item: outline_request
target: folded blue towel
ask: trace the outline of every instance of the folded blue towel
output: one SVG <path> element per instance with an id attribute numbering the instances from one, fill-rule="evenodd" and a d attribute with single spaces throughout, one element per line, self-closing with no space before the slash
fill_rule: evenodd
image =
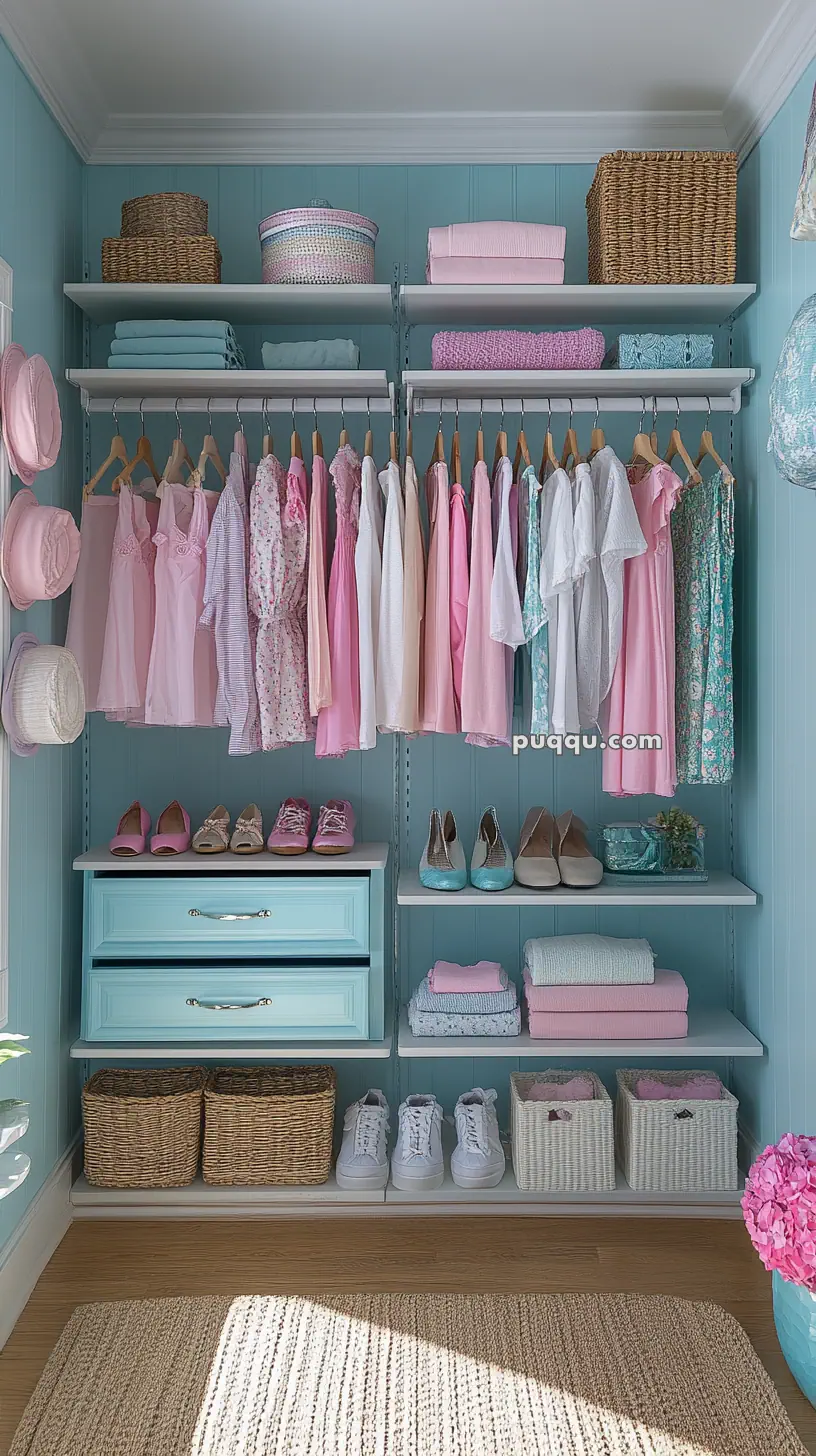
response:
<path id="1" fill-rule="evenodd" d="M 448 1014 L 418 1010 L 413 997 L 408 1003 L 408 1018 L 411 1031 L 416 1036 L 436 1036 L 440 1037 L 461 1036 L 519 1036 L 521 1028 L 520 1007 L 505 1012 L 484 1015 Z"/>
<path id="2" fill-rule="evenodd" d="M 205 354 L 150 354 L 110 355 L 107 363 L 109 368 L 116 369 L 188 370 L 240 370 L 240 365 L 234 357 L 228 359 L 222 354 L 203 353 Z"/>
<path id="3" fill-rule="evenodd" d="M 711 368 L 714 356 L 714 338 L 710 335 L 684 333 L 671 335 L 646 334 L 622 334 L 609 352 L 604 363 L 623 370 L 648 370 L 698 368 Z"/>
<path id="4" fill-rule="evenodd" d="M 517 994 L 515 986 L 511 985 L 507 990 L 479 993 L 468 992 L 454 993 L 436 993 L 430 990 L 427 975 L 412 996 L 412 1004 L 417 1011 L 475 1015 L 511 1012 L 517 1005 Z"/>
<path id="5" fill-rule="evenodd" d="M 226 356 L 240 353 L 234 340 L 229 341 L 213 336 L 155 336 L 123 339 L 115 338 L 111 341 L 110 351 L 112 355 L 151 354 L 219 353 Z"/>
<path id="6" fill-rule="evenodd" d="M 273 344 L 267 342 L 262 345 L 263 367 L 268 370 L 283 369 L 342 369 L 351 370 L 359 368 L 360 350 L 350 339 L 326 339 L 320 340 Z"/>
<path id="7" fill-rule="evenodd" d="M 195 338 L 204 336 L 224 339 L 233 334 L 232 325 L 225 321 L 215 320 L 126 320 L 116 323 L 115 334 L 117 339 L 191 336 Z"/>

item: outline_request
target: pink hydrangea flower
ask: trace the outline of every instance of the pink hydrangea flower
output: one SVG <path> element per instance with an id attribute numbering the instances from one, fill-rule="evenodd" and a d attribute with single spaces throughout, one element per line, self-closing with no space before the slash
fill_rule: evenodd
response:
<path id="1" fill-rule="evenodd" d="M 754 1163 L 748 1176 L 742 1206 L 747 1230 L 765 1268 L 778 1271 L 784 1279 L 816 1294 L 816 1138 L 787 1134 L 776 1145 L 767 1147 Z"/>

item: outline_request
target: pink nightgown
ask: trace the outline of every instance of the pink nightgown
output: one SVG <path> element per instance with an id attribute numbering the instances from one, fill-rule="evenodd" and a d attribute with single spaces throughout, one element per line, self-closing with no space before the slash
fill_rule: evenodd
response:
<path id="1" fill-rule="evenodd" d="M 464 489 L 461 484 L 454 482 L 451 487 L 450 528 L 450 633 L 455 705 L 457 726 L 461 727 L 461 709 L 462 679 L 467 621 L 469 584 L 468 541 L 468 524 Z"/>
<path id="2" fill-rule="evenodd" d="M 359 638 L 355 566 L 355 552 L 359 519 L 361 487 L 361 460 L 351 445 L 340 446 L 330 467 L 335 491 L 336 515 L 336 535 L 329 582 L 328 617 L 332 694 L 332 703 L 321 709 L 318 717 L 316 748 L 316 757 L 341 757 L 348 751 L 359 747 L 360 717 Z"/>
<path id="3" fill-rule="evenodd" d="M 494 564 L 493 555 L 491 488 L 486 463 L 479 461 L 474 468 L 471 490 L 472 511 L 470 580 L 462 682 L 462 730 L 468 734 L 468 741 L 478 746 L 492 746 L 509 743 L 508 679 L 507 657 L 512 661 L 512 650 L 490 637 L 491 592 Z"/>
<path id="4" fill-rule="evenodd" d="M 216 681 L 213 635 L 197 626 L 202 612 L 206 565 L 205 555 L 209 524 L 209 508 L 217 503 L 218 496 L 198 488 L 164 482 L 156 534 L 155 587 L 156 616 L 146 688 L 145 722 L 174 726 L 212 726 Z"/>
<path id="5" fill-rule="evenodd" d="M 421 727 L 423 732 L 454 733 L 460 731 L 456 712 L 451 642 L 450 517 L 448 468 L 444 461 L 436 461 L 429 467 L 425 482 L 430 532 L 426 580 L 423 706 Z"/>
<path id="6" fill-rule="evenodd" d="M 315 456 L 312 463 L 311 494 L 309 522 L 307 610 L 308 628 L 308 666 L 310 711 L 313 718 L 317 718 L 320 709 L 332 703 L 331 669 L 329 645 L 326 589 L 327 567 L 327 517 L 328 471 L 325 460 L 319 456 Z"/>
<path id="7" fill-rule="evenodd" d="M 117 524 L 111 560 L 108 606 L 97 706 L 111 718 L 133 722 L 144 720 L 147 680 L 155 621 L 155 597 L 154 568 L 156 553 L 153 537 L 158 528 L 159 502 L 155 499 L 147 499 L 124 482 L 119 489 Z"/>

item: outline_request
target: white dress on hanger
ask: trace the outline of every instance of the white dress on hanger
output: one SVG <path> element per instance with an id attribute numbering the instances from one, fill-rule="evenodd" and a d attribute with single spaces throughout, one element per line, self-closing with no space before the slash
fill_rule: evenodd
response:
<path id="1" fill-rule="evenodd" d="M 600 682 L 600 638 L 602 582 L 601 569 L 596 550 L 596 506 L 590 466 L 584 461 L 575 466 L 573 490 L 574 502 L 574 599 L 578 712 L 580 728 L 589 729 L 597 726 Z"/>
<path id="2" fill-rule="evenodd" d="M 380 732 L 395 732 L 400 730 L 400 716 L 404 655 L 403 608 L 404 574 L 404 538 L 405 514 L 399 464 L 390 460 L 388 465 L 379 475 L 379 484 L 386 502 L 383 535 L 382 566 L 376 680 L 376 706 L 377 726 Z"/>
<path id="3" fill-rule="evenodd" d="M 598 698 L 599 704 L 603 703 L 609 692 L 620 650 L 622 635 L 624 596 L 624 562 L 646 552 L 647 544 L 640 526 L 625 467 L 608 444 L 596 454 L 590 465 L 596 505 L 596 545 L 601 577 L 600 614 L 593 630 L 597 632 L 599 641 L 598 654 L 600 676 Z"/>
<path id="4" fill-rule="evenodd" d="M 549 683 L 550 733 L 561 735 L 579 731 L 574 605 L 573 599 L 575 553 L 572 485 L 566 470 L 559 467 L 548 476 L 543 486 L 541 520 L 542 555 L 540 573 L 540 593 L 549 628 L 550 679 Z"/>
<path id="5" fill-rule="evenodd" d="M 383 517 L 382 496 L 375 463 L 371 456 L 365 456 L 362 463 L 359 527 L 355 551 L 355 572 L 358 613 L 360 703 L 359 749 L 370 749 L 376 746 L 377 715 L 376 698 L 376 683 L 382 568 Z"/>
<path id="6" fill-rule="evenodd" d="M 490 603 L 490 637 L 514 649 L 526 642 L 522 618 L 516 562 L 514 556 L 510 516 L 510 500 L 513 483 L 512 462 L 503 456 L 498 463 L 493 485 L 494 498 L 498 492 L 498 520 Z"/>

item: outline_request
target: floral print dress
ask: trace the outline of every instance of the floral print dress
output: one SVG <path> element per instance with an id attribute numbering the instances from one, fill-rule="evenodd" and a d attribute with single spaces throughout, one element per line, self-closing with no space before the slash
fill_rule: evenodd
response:
<path id="1" fill-rule="evenodd" d="M 287 476 L 280 462 L 270 454 L 259 463 L 250 501 L 249 608 L 258 620 L 256 659 L 256 684 L 260 713 L 262 749 L 270 750 L 313 739 L 314 726 L 310 716 L 306 640 L 307 580 L 307 484 L 304 462 L 293 458 Z"/>
<path id="2" fill-rule="evenodd" d="M 521 483 L 521 492 L 527 491 L 527 509 L 521 512 L 522 521 L 526 520 L 526 579 L 523 600 L 522 621 L 530 655 L 531 669 L 531 714 L 530 733 L 545 734 L 549 732 L 549 628 L 540 594 L 541 541 L 539 503 L 542 488 L 537 478 L 535 470 L 531 465 L 524 472 Z"/>
<path id="3" fill-rule="evenodd" d="M 734 752 L 733 670 L 732 665 L 733 611 L 734 517 L 733 487 L 719 471 L 708 480 L 686 488 L 672 516 L 672 535 L 675 569 L 676 651 L 676 751 L 678 783 L 725 783 L 732 779 Z"/>

